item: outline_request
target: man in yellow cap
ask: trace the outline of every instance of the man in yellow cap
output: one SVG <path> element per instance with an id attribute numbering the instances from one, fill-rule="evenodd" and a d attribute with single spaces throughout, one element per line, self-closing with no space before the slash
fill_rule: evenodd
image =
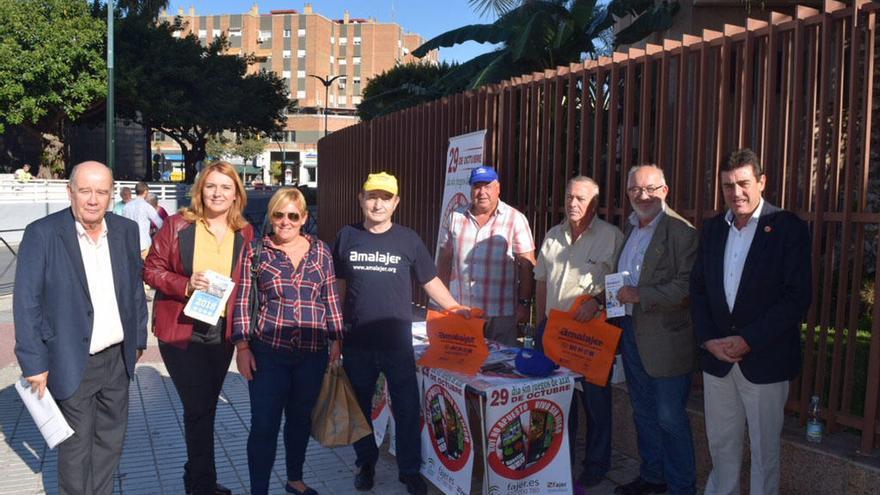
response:
<path id="1" fill-rule="evenodd" d="M 396 443 L 399 478 L 410 494 L 426 494 L 427 488 L 419 473 L 421 462 L 421 443 L 418 388 L 412 342 L 412 279 L 416 281 L 441 308 L 448 309 L 459 306 L 437 275 L 437 271 L 430 254 L 417 233 L 410 229 L 392 222 L 392 216 L 400 201 L 397 179 L 388 173 L 381 172 L 369 175 L 359 195 L 359 203 L 363 213 L 363 222 L 344 226 L 337 235 L 334 247 L 334 263 L 347 331 L 345 340 L 343 365 L 366 418 L 372 418 L 372 400 L 379 372 L 385 375 L 391 397 L 391 406 L 397 427 Z M 378 450 L 372 434 L 354 443 L 359 471 L 355 479 L 355 488 L 364 492 L 373 488 Z"/>

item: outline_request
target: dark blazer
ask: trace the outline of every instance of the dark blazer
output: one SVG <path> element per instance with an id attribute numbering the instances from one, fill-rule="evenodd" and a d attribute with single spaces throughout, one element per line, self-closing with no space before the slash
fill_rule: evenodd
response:
<path id="1" fill-rule="evenodd" d="M 688 282 L 698 243 L 698 236 L 693 226 L 667 205 L 665 212 L 660 218 L 644 256 L 643 265 L 638 285 L 640 303 L 634 304 L 632 317 L 638 351 L 647 373 L 654 378 L 679 376 L 693 371 L 696 363 L 695 355 L 694 333 L 688 308 Z M 619 258 L 633 230 L 633 225 L 627 222 L 624 241 L 615 256 L 615 267 L 619 269 Z"/>
<path id="2" fill-rule="evenodd" d="M 189 298 L 186 294 L 186 286 L 193 272 L 193 266 L 195 242 L 195 224 L 189 222 L 179 214 L 171 215 L 153 239 L 151 249 L 144 263 L 144 281 L 157 290 L 153 306 L 152 330 L 160 341 L 185 349 L 191 340 L 194 328 L 195 320 L 185 315 L 183 311 Z M 230 342 L 232 327 L 232 312 L 240 283 L 239 279 L 242 248 L 252 240 L 254 234 L 252 225 L 248 224 L 235 233 L 231 271 L 231 277 L 235 285 L 226 307 L 226 341 Z"/>
<path id="3" fill-rule="evenodd" d="M 730 227 L 722 214 L 710 219 L 702 229 L 699 250 L 691 275 L 691 308 L 698 344 L 702 344 L 708 340 L 734 335 L 743 337 L 752 350 L 739 363 L 744 376 L 753 383 L 764 384 L 791 380 L 799 374 L 801 363 L 801 323 L 811 303 L 810 235 L 807 225 L 793 213 L 781 209 L 765 201 L 759 219 L 756 232 L 747 256 L 733 310 L 729 310 L 725 297 L 723 271 L 725 246 Z M 704 372 L 723 378 L 733 365 L 719 360 L 704 349 L 700 350 L 700 362 Z"/>
<path id="4" fill-rule="evenodd" d="M 62 400 L 71 396 L 79 386 L 89 354 L 93 320 L 93 309 L 71 208 L 67 208 L 29 224 L 25 230 L 17 259 L 13 306 L 16 339 L 15 352 L 24 377 L 48 371 L 48 387 L 56 399 Z M 129 377 L 133 377 L 137 350 L 146 348 L 147 310 L 141 275 L 142 261 L 140 257 L 138 229 L 135 222 L 108 212 L 105 217 L 117 303 L 124 332 L 123 353 Z"/>

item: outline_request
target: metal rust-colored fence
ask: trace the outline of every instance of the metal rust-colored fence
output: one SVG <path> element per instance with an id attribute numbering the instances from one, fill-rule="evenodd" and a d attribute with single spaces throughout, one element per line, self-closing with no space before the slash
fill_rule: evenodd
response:
<path id="1" fill-rule="evenodd" d="M 793 385 L 788 408 L 803 420 L 810 395 L 819 394 L 830 431 L 849 428 L 861 431 L 860 452 L 869 453 L 876 446 L 880 369 L 880 307 L 872 301 L 880 286 L 877 257 L 880 193 L 880 151 L 877 128 L 878 101 L 877 4 L 857 0 L 855 7 L 828 0 L 822 12 L 799 6 L 792 17 L 774 13 L 768 22 L 749 19 L 746 26 L 726 26 L 723 32 L 710 31 L 588 62 L 536 73 L 399 112 L 336 132 L 319 142 L 320 178 L 319 206 L 320 236 L 330 242 L 341 225 L 361 219 L 355 195 L 368 172 L 387 170 L 400 178 L 402 201 L 394 220 L 415 229 L 432 250 L 436 242 L 449 137 L 486 128 L 486 162 L 499 168 L 503 199 L 526 213 L 538 243 L 548 229 L 562 218 L 565 179 L 579 172 L 592 177 L 601 185 L 600 216 L 622 227 L 630 210 L 625 194 L 625 171 L 633 165 L 653 161 L 665 170 L 670 187 L 669 204 L 697 226 L 724 208 L 718 185 L 718 165 L 732 149 L 747 146 L 757 151 L 767 172 L 766 199 L 793 211 L 809 222 L 812 234 L 813 305 L 805 323 L 803 377 Z"/>

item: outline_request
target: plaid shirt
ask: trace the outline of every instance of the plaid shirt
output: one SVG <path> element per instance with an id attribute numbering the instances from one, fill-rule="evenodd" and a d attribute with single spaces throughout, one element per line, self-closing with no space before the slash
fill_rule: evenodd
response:
<path id="1" fill-rule="evenodd" d="M 514 255 L 534 251 L 535 244 L 527 219 L 521 212 L 499 200 L 497 208 L 486 224 L 480 227 L 470 210 L 470 205 L 460 207 L 451 213 L 440 235 L 439 245 L 446 250 L 450 244 L 453 253 L 449 288 L 454 298 L 462 305 L 483 309 L 489 317 L 514 315 L 516 307 L 516 265 Z"/>
<path id="2" fill-rule="evenodd" d="M 245 340 L 257 339 L 275 349 L 300 350 L 315 352 L 327 348 L 327 339 L 343 340 L 343 324 L 338 295 L 334 286 L 335 276 L 330 251 L 324 242 L 304 234 L 312 244 L 296 270 L 287 255 L 273 244 L 267 235 L 263 240 L 264 246 L 260 256 L 257 280 L 259 296 L 259 313 L 254 335 L 250 335 L 250 316 L 248 308 L 252 282 L 250 271 L 254 245 L 250 244 L 243 252 L 241 286 L 235 303 L 232 339 L 234 343 Z"/>

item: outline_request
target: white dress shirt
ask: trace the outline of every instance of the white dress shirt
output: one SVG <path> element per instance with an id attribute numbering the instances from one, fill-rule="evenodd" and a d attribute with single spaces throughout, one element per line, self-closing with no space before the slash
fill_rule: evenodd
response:
<path id="1" fill-rule="evenodd" d="M 154 207 L 147 202 L 143 197 L 137 197 L 126 203 L 123 209 L 123 216 L 135 221 L 138 225 L 139 230 L 140 250 L 143 251 L 147 249 L 151 246 L 151 238 L 149 234 L 151 221 L 158 228 L 162 227 L 163 221 Z"/>
<path id="2" fill-rule="evenodd" d="M 641 228 L 638 215 L 634 211 L 629 217 L 629 221 L 633 227 L 620 255 L 618 263 L 618 272 L 626 272 L 624 279 L 624 284 L 633 287 L 638 287 L 645 254 L 661 218 L 665 214 L 666 206 L 664 201 L 660 213 L 647 225 Z M 632 304 L 625 304 L 626 315 L 632 315 Z"/>
<path id="3" fill-rule="evenodd" d="M 113 273 L 108 241 L 106 221 L 102 221 L 102 232 L 96 242 L 88 235 L 80 222 L 76 221 L 75 225 L 93 311 L 93 323 L 89 353 L 94 354 L 112 345 L 122 342 L 124 337 L 122 324 L 117 303 Z"/>
<path id="4" fill-rule="evenodd" d="M 729 226 L 729 231 L 725 246 L 724 257 L 724 288 L 726 300 L 729 309 L 732 313 L 738 291 L 746 259 L 757 229 L 758 222 L 764 203 L 762 198 L 758 206 L 744 227 L 739 230 L 735 225 L 735 219 L 732 211 L 728 210 L 724 217 Z"/>

